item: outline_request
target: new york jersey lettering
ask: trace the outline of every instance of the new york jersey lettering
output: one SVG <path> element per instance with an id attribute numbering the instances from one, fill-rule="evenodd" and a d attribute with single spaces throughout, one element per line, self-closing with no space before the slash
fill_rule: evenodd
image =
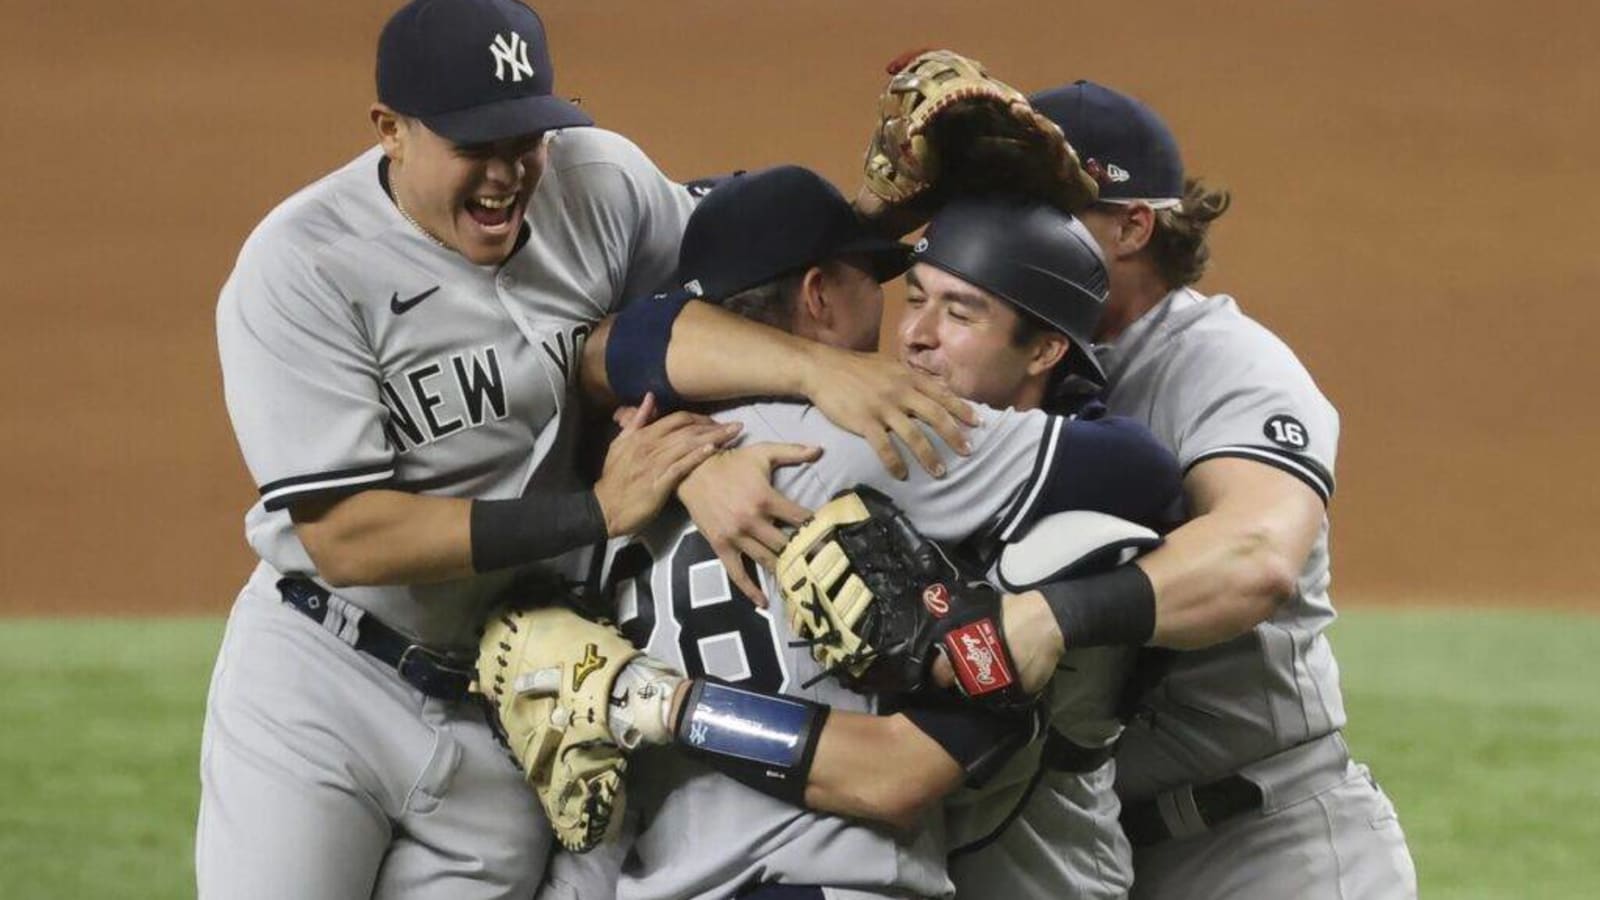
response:
<path id="1" fill-rule="evenodd" d="M 388 379 L 381 385 L 380 398 L 390 415 L 383 429 L 396 452 L 404 453 L 415 447 L 430 443 L 462 430 L 505 418 L 509 408 L 501 366 L 495 347 L 489 346 L 481 350 L 455 354 L 414 367 Z"/>
<path id="2" fill-rule="evenodd" d="M 575 374 L 575 360 L 581 357 L 583 347 L 592 329 L 588 324 L 579 324 L 569 332 L 558 332 L 551 338 L 546 336 L 541 345 L 543 350 L 560 371 L 565 382 L 570 384 Z"/>

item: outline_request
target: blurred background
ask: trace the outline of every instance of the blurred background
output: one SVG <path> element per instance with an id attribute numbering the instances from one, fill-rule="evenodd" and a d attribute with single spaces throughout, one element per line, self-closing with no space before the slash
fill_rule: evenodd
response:
<path id="1" fill-rule="evenodd" d="M 1189 169 L 1234 189 L 1235 206 L 1216 228 L 1215 266 L 1200 287 L 1231 294 L 1294 347 L 1344 416 L 1333 519 L 1338 603 L 1575 604 L 1598 610 L 1597 495 L 1588 469 L 1600 451 L 1594 392 L 1600 365 L 1587 347 L 1600 325 L 1594 142 L 1600 134 L 1600 35 L 1590 3 L 1329 2 L 1143 3 L 804 2 L 554 0 L 539 4 L 551 36 L 560 92 L 579 97 L 601 124 L 630 136 L 677 179 L 789 161 L 813 166 L 851 192 L 886 60 L 907 47 L 952 46 L 1026 91 L 1089 76 L 1140 97 L 1164 113 L 1183 144 Z M 248 230 L 283 197 L 368 147 L 374 41 L 391 2 L 0 2 L 5 24 L 0 66 L 0 152 L 5 158 L 0 376 L 7 398 L 0 457 L 10 477 L 0 529 L 0 612 L 38 614 L 148 610 L 222 613 L 253 562 L 242 536 L 242 514 L 255 497 L 223 409 L 212 319 L 216 295 Z"/>
<path id="2" fill-rule="evenodd" d="M 1600 362 L 1588 346 L 1600 330 L 1600 181 L 1592 172 L 1600 122 L 1600 16 L 1592 2 L 1245 0 L 1223 3 L 679 0 L 542 0 L 562 93 L 579 97 L 602 125 L 629 135 L 677 179 L 792 161 L 815 167 L 851 193 L 887 60 L 909 47 L 951 46 L 1027 91 L 1088 76 L 1138 96 L 1163 112 L 1182 142 L 1190 169 L 1234 190 L 1235 206 L 1215 227 L 1214 267 L 1200 288 L 1229 294 L 1292 345 L 1344 416 L 1333 522 L 1335 629 L 1353 745 L 1396 799 L 1427 897 L 1586 896 L 1594 892 L 1600 804 L 1600 616 L 1600 496 L 1588 470 L 1600 453 Z M 282 198 L 367 148 L 376 33 L 398 0 L 0 1 L 0 391 L 0 469 L 8 478 L 0 510 L 0 897 L 161 897 L 190 895 L 200 718 L 223 617 L 252 564 L 241 520 L 255 496 L 224 411 L 213 325 L 215 298 L 248 231 Z"/>

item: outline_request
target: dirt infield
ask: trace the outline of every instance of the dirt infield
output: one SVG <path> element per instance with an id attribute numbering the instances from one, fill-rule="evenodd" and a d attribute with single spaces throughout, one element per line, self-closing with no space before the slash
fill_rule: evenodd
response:
<path id="1" fill-rule="evenodd" d="M 600 123 L 633 137 L 671 174 L 680 178 L 796 160 L 850 184 L 884 61 L 907 46 L 948 45 L 974 55 L 1025 90 L 1089 76 L 1137 94 L 1164 111 L 1185 145 L 1189 167 L 1235 189 L 1236 207 L 1218 226 L 1217 263 L 1202 287 L 1230 293 L 1294 345 L 1345 417 L 1334 518 L 1337 595 L 1400 602 L 1544 603 L 1600 610 L 1597 496 L 1587 469 L 1600 454 L 1594 389 L 1600 369 L 1587 345 L 1600 326 L 1592 149 L 1600 138 L 1600 15 L 1578 0 L 1537 4 L 1380 3 L 1080 4 L 986 2 L 631 3 L 543 2 L 563 93 L 579 95 Z M 222 406 L 212 318 L 216 294 L 248 229 L 284 195 L 365 148 L 374 38 L 391 3 L 200 3 L 23 5 L 6 0 L 0 51 L 5 292 L 0 364 L 7 400 L 0 457 L 10 478 L 0 530 L 0 613 L 223 611 L 252 563 L 240 520 L 253 495 Z"/>

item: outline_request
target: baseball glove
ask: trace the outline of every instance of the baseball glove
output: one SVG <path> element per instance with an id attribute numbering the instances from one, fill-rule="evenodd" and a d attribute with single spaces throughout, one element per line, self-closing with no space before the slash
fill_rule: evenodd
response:
<path id="1" fill-rule="evenodd" d="M 650 680 L 650 665 L 628 665 L 643 656 L 613 627 L 588 620 L 563 607 L 521 608 L 510 605 L 491 615 L 480 644 L 477 686 L 489 704 L 492 722 L 541 802 L 557 838 L 569 851 L 584 852 L 604 841 L 614 823 L 620 823 L 624 804 L 623 777 L 628 763 L 623 752 L 640 742 L 640 729 L 618 721 L 611 707 L 616 692 L 657 699 L 664 689 L 669 700 L 675 675 L 662 669 L 663 681 Z M 637 723 L 646 733 L 665 727 L 656 721 L 642 720 Z M 665 735 L 650 735 L 650 742 L 661 742 Z"/>
<path id="2" fill-rule="evenodd" d="M 889 498 L 869 488 L 860 487 L 834 497 L 798 530 L 780 555 L 777 570 L 791 627 L 823 667 L 823 676 L 834 675 L 849 689 L 871 693 L 914 692 L 928 685 L 934 653 L 949 655 L 961 692 L 990 706 L 1009 710 L 1032 702 L 1022 690 L 1000 624 L 1000 594 L 985 583 L 966 579 L 935 543 L 921 535 Z"/>
<path id="3" fill-rule="evenodd" d="M 903 54 L 887 67 L 891 78 L 878 104 L 879 120 L 866 151 L 863 183 L 854 202 L 859 213 L 901 235 L 925 223 L 945 198 L 959 193 L 1005 191 L 1042 199 L 1074 214 L 1098 199 L 1098 182 L 1083 169 L 1077 154 L 1056 124 L 1035 110 L 1021 92 L 987 74 L 980 63 L 945 49 Z"/>

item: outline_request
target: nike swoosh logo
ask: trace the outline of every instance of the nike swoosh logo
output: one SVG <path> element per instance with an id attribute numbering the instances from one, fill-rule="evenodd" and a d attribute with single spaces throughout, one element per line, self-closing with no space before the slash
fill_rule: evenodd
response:
<path id="1" fill-rule="evenodd" d="M 402 315 L 439 290 L 441 286 L 436 286 L 432 288 L 403 301 L 400 298 L 397 291 L 391 297 L 390 307 L 393 314 Z"/>

